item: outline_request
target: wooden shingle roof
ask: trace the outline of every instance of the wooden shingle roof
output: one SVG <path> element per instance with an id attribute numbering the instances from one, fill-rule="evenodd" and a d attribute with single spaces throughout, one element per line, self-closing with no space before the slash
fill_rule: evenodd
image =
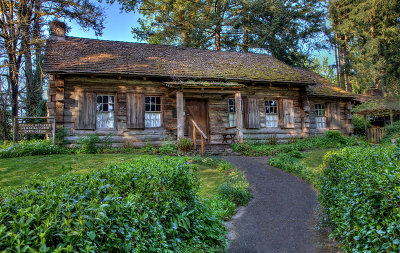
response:
<path id="1" fill-rule="evenodd" d="M 315 81 L 315 85 L 307 87 L 307 91 L 308 95 L 313 96 L 327 97 L 334 98 L 356 99 L 357 98 L 357 94 L 352 93 L 342 89 L 320 75 L 308 69 L 302 68 L 294 68 L 297 72 L 307 76 L 313 80 Z"/>
<path id="2" fill-rule="evenodd" d="M 197 80 L 209 80 L 232 81 L 292 83 L 302 85 L 315 84 L 309 77 L 297 72 L 289 66 L 271 56 L 261 54 L 205 50 L 182 47 L 113 41 L 80 38 L 67 36 L 65 41 L 47 40 L 44 69 L 47 73 L 68 74 L 109 74 L 174 78 L 179 78 Z"/>

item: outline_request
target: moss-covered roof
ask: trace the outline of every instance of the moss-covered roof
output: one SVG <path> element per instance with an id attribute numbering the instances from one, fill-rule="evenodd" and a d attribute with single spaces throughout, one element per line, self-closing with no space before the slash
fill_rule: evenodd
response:
<path id="1" fill-rule="evenodd" d="M 313 80 L 297 72 L 289 66 L 271 56 L 262 54 L 193 49 L 194 48 L 159 45 L 79 38 L 67 36 L 64 41 L 48 40 L 46 46 L 44 68 L 47 73 L 62 74 L 111 74 L 174 78 L 180 78 L 186 80 L 211 80 L 215 81 L 244 82 L 293 83 L 300 85 L 314 84 Z"/>
<path id="2" fill-rule="evenodd" d="M 341 98 L 350 99 L 354 100 L 357 96 L 356 94 L 349 92 L 348 92 L 344 90 L 332 83 L 328 80 L 320 75 L 308 69 L 302 68 L 294 68 L 297 72 L 307 76 L 314 80 L 316 84 L 312 86 L 308 86 L 307 88 L 307 92 L 309 96 L 313 96 L 337 98 Z"/>
<path id="3" fill-rule="evenodd" d="M 167 82 L 165 82 L 166 86 L 171 87 L 175 87 L 196 88 L 240 88 L 245 87 L 245 85 L 237 83 L 238 82 L 221 82 L 203 81 L 199 81 L 189 80 L 187 81 Z"/>
<path id="4" fill-rule="evenodd" d="M 400 97 L 396 96 L 386 96 L 388 97 L 383 97 L 375 98 L 372 100 L 363 103 L 353 108 L 353 112 L 362 115 L 388 115 L 392 112 L 393 113 L 400 113 Z"/>

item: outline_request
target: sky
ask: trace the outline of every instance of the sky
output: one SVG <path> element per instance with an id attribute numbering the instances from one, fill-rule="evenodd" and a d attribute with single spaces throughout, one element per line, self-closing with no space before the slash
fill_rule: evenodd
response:
<path id="1" fill-rule="evenodd" d="M 138 26 L 137 19 L 141 16 L 137 13 L 130 12 L 130 13 L 121 12 L 117 3 L 111 5 L 104 3 L 100 3 L 105 10 L 106 17 L 105 18 L 105 28 L 101 37 L 96 37 L 93 30 L 85 31 L 80 26 L 73 22 L 66 21 L 67 25 L 71 27 L 71 29 L 68 35 L 76 37 L 91 38 L 106 40 L 124 41 L 131 42 L 140 42 L 133 38 L 131 31 L 133 27 Z M 324 51 L 319 51 L 313 52 L 314 56 L 320 59 L 321 63 L 323 57 L 328 57 L 328 61 L 330 65 L 335 64 L 334 59 L 333 51 L 322 50 Z"/>
<path id="2" fill-rule="evenodd" d="M 106 15 L 104 24 L 105 28 L 101 37 L 96 37 L 93 30 L 85 31 L 78 25 L 74 22 L 68 22 L 67 20 L 67 25 L 71 27 L 71 30 L 68 35 L 76 37 L 95 38 L 105 40 L 111 40 L 133 42 L 138 42 L 133 37 L 131 32 L 131 28 L 138 25 L 137 20 L 139 18 L 139 14 L 133 12 L 129 13 L 121 12 L 117 3 L 111 5 L 104 3 L 100 4 L 105 8 L 105 13 Z"/>

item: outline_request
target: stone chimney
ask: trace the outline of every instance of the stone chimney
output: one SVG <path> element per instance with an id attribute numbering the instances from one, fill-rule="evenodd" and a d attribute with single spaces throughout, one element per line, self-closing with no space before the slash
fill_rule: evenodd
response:
<path id="1" fill-rule="evenodd" d="M 67 27 L 65 23 L 58 21 L 51 21 L 49 24 L 50 29 L 50 33 L 49 40 L 51 40 L 64 41 L 65 39 L 66 29 Z"/>

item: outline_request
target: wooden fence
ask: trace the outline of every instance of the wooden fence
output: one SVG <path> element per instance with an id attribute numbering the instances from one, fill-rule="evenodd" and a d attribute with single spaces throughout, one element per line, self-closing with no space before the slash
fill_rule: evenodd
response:
<path id="1" fill-rule="evenodd" d="M 372 143 L 380 143 L 382 139 L 384 132 L 384 128 L 380 128 L 379 127 L 375 128 L 368 128 L 367 131 L 367 140 Z"/>

